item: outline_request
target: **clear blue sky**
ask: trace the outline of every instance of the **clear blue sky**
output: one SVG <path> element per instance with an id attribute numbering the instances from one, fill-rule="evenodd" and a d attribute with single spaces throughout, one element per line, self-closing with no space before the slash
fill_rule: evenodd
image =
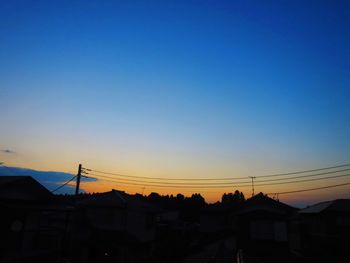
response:
<path id="1" fill-rule="evenodd" d="M 348 162 L 350 158 L 350 1 L 0 1 L 0 146 L 16 153 L 2 152 L 0 159 L 13 166 L 70 171 L 79 162 L 115 171 L 149 175 L 219 176 L 223 177 L 235 174 L 258 174 L 316 167 Z"/>

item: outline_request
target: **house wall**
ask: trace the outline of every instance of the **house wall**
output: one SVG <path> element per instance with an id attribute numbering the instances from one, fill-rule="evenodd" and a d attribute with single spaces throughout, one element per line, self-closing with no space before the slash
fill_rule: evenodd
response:
<path id="1" fill-rule="evenodd" d="M 126 226 L 126 219 L 127 213 L 125 209 L 121 209 L 110 207 L 91 207 L 86 209 L 86 214 L 88 218 L 94 225 L 99 226 L 105 228 L 110 228 L 116 230 L 125 230 Z"/>
<path id="2" fill-rule="evenodd" d="M 135 236 L 142 242 L 146 242 L 153 241 L 155 237 L 155 233 L 156 219 L 155 214 L 151 213 L 142 212 L 134 210 L 128 210 L 126 218 L 127 230 Z"/>
<path id="3" fill-rule="evenodd" d="M 89 220 L 95 224 L 93 225 L 99 226 L 103 228 L 109 228 L 120 231 L 126 230 L 136 237 L 142 242 L 147 242 L 153 240 L 155 236 L 155 223 L 156 218 L 154 213 L 148 213 L 143 211 L 139 211 L 135 209 L 122 209 L 107 207 L 91 207 L 86 210 L 86 214 Z"/>
<path id="4" fill-rule="evenodd" d="M 200 232 L 205 233 L 214 233 L 222 231 L 226 228 L 226 223 L 225 216 L 221 215 L 214 215 L 208 214 L 204 214 L 200 216 Z"/>
<path id="5" fill-rule="evenodd" d="M 180 215 L 179 211 L 166 211 L 168 212 L 164 212 L 160 214 L 160 220 L 164 221 L 168 221 L 171 222 L 175 221 L 179 219 Z"/>
<path id="6" fill-rule="evenodd" d="M 287 241 L 287 226 L 286 222 L 282 221 L 270 220 L 252 220 L 250 223 L 250 236 L 252 240 L 267 240 L 274 241 L 278 242 Z"/>

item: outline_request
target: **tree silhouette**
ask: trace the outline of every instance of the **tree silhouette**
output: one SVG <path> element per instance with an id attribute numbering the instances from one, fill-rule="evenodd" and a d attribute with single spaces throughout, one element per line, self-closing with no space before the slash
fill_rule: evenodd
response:
<path id="1" fill-rule="evenodd" d="M 224 193 L 222 197 L 221 202 L 224 204 L 239 204 L 245 201 L 245 198 L 243 193 L 237 190 L 233 193 L 227 193 L 229 194 Z"/>

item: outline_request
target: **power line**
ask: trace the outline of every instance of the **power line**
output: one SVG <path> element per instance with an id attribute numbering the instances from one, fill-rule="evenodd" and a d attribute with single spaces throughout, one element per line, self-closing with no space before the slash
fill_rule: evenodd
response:
<path id="1" fill-rule="evenodd" d="M 92 174 L 90 175 L 95 176 L 100 179 L 107 181 L 118 183 L 129 185 L 148 186 L 158 187 L 163 188 L 171 187 L 186 188 L 222 188 L 243 187 L 247 187 L 251 185 L 251 183 L 241 184 L 230 184 L 226 183 L 208 184 L 203 183 L 193 184 L 189 183 L 189 184 L 174 183 L 162 182 L 148 182 L 144 183 L 139 181 L 134 180 L 126 179 L 116 179 L 111 177 Z M 290 181 L 270 183 L 262 183 L 254 184 L 254 186 L 268 186 L 284 184 L 290 184 L 304 182 L 316 181 L 350 176 L 350 174 L 341 174 L 343 175 L 338 175 L 319 178 L 306 179 Z"/>
<path id="2" fill-rule="evenodd" d="M 63 184 L 58 187 L 52 191 L 51 192 L 53 193 L 60 189 L 75 179 L 77 176 L 73 176 L 72 178 Z"/>
<path id="3" fill-rule="evenodd" d="M 173 185 L 167 184 L 166 186 L 163 182 L 163 184 L 156 184 L 158 183 L 153 184 L 135 183 L 127 182 L 123 182 L 119 180 L 111 179 L 103 179 L 104 181 L 108 181 L 123 184 L 130 185 L 143 186 L 162 187 L 166 187 L 173 188 L 171 187 L 186 188 L 229 188 L 234 187 L 234 185 L 222 186 L 215 186 L 211 185 L 205 186 L 201 185 L 201 186 L 192 185 L 194 186 L 188 185 Z"/>
<path id="4" fill-rule="evenodd" d="M 288 184 L 293 183 L 306 182 L 322 180 L 331 179 L 337 178 L 350 176 L 350 174 L 343 174 L 345 175 L 340 175 L 324 177 L 320 178 L 307 179 L 292 181 L 281 182 L 266 184 L 255 184 L 255 186 L 268 186 L 273 185 Z"/>
<path id="5" fill-rule="evenodd" d="M 170 178 L 158 177 L 136 176 L 117 173 L 108 172 L 91 169 L 85 169 L 85 170 L 103 174 L 112 175 L 123 177 L 133 178 L 146 179 L 162 180 L 187 181 L 215 181 L 222 180 L 241 180 L 248 179 L 245 177 L 238 177 L 216 178 Z M 350 164 L 342 164 L 344 165 L 331 166 L 322 168 L 314 169 L 285 173 L 273 174 L 257 176 L 255 177 L 260 178 L 273 177 L 290 175 L 308 173 L 318 171 L 328 170 L 337 168 L 350 166 Z M 327 172 L 327 173 L 331 173 L 334 171 L 329 171 L 331 172 Z M 350 169 L 343 169 L 346 170 L 350 170 Z M 307 176 L 309 175 L 305 175 L 305 177 Z"/>
<path id="6" fill-rule="evenodd" d="M 172 182 L 154 181 L 138 180 L 123 178 L 118 178 L 109 176 L 94 174 L 88 174 L 96 177 L 99 178 L 99 177 L 103 179 L 104 178 L 116 180 L 120 180 L 128 182 L 148 183 L 152 183 L 170 185 L 212 185 L 215 183 L 195 183 L 191 182 L 187 183 L 179 182 Z M 232 182 L 219 182 L 214 184 L 221 185 L 230 185 L 235 184 Z M 240 182 L 243 184 L 249 182 Z"/>
<path id="7" fill-rule="evenodd" d="M 185 181 L 196 181 L 201 180 L 199 181 L 204 181 L 209 180 L 207 181 L 218 180 L 225 180 L 246 179 L 246 177 L 237 178 L 216 178 L 218 179 L 210 178 L 174 178 L 156 177 L 138 176 L 128 175 L 116 173 L 106 172 L 91 169 L 87 169 L 87 171 L 92 171 L 98 173 L 106 174 L 109 175 L 113 175 L 117 176 L 133 178 L 146 179 L 164 180 Z"/>
<path id="8" fill-rule="evenodd" d="M 299 190 L 290 191 L 275 193 L 268 193 L 268 195 L 271 195 L 276 194 L 274 195 L 287 194 L 303 192 L 318 190 L 331 188 L 343 186 L 348 185 L 350 185 L 350 182 L 348 183 L 339 184 L 335 185 L 331 185 L 322 187 L 314 188 Z"/>
<path id="9" fill-rule="evenodd" d="M 344 164 L 342 165 L 332 166 L 321 168 L 314 169 L 308 170 L 299 171 L 286 173 L 274 174 L 258 176 L 261 177 L 268 177 L 281 176 L 297 174 L 307 173 L 312 172 L 326 170 L 338 168 L 350 166 L 350 164 Z"/>
<path id="10" fill-rule="evenodd" d="M 296 176 L 285 178 L 269 179 L 261 181 L 259 182 L 265 182 L 280 181 L 294 179 L 301 178 L 312 177 L 322 175 L 324 175 L 336 173 L 347 171 L 350 171 L 350 168 L 346 168 L 348 169 L 343 169 L 339 170 L 326 172 L 313 174 L 306 175 L 302 175 Z M 257 177 L 257 178 L 261 178 L 264 176 L 259 176 L 261 177 Z"/>
<path id="11" fill-rule="evenodd" d="M 189 182 L 191 183 L 173 182 L 166 182 L 138 180 L 129 179 L 123 178 L 117 178 L 109 176 L 93 174 L 89 174 L 101 179 L 105 178 L 115 180 L 127 182 L 146 183 L 145 185 L 151 183 L 166 185 L 180 186 L 184 185 L 191 186 L 199 185 L 203 186 L 208 185 L 221 185 L 240 186 L 244 186 L 251 185 L 251 182 L 248 181 L 236 183 L 232 182 L 227 182 L 205 183 L 195 183 Z M 259 181 L 254 185 L 258 186 L 275 185 L 288 183 L 292 183 L 312 181 L 327 179 L 337 178 L 341 177 L 350 176 L 350 174 L 341 175 L 337 175 L 325 177 L 309 179 L 299 180 L 295 180 L 294 179 L 324 175 L 328 174 L 332 174 L 340 172 L 349 171 L 350 169 L 342 169 L 344 170 L 314 174 L 310 175 L 298 176 L 286 178 L 271 179 Z M 270 183 L 265 182 L 274 182 L 277 181 L 282 181 L 284 182 Z M 295 181 L 289 181 L 293 180 Z"/>
<path id="12" fill-rule="evenodd" d="M 343 186 L 350 185 L 350 181 L 349 183 L 340 184 L 332 185 L 321 187 L 313 188 L 298 190 L 282 192 L 272 193 L 267 193 L 267 195 L 277 195 L 277 196 L 281 194 L 289 194 L 303 192 L 319 190 L 325 189 L 338 187 Z M 186 187 L 186 186 L 182 188 L 219 188 L 217 187 L 209 187 L 211 186 L 205 187 Z M 122 183 L 121 184 L 131 185 L 144 186 L 144 184 L 123 183 Z M 152 186 L 156 188 L 170 187 L 172 186 L 163 186 L 153 185 L 149 185 L 147 186 Z M 121 183 L 114 180 L 105 180 L 108 181 L 116 183 Z M 227 187 L 219 187 L 222 188 L 229 188 Z M 213 193 L 220 193 L 218 192 L 210 192 Z M 183 192 L 184 192 L 184 190 L 180 190 Z M 194 192 L 196 191 L 192 191 L 190 192 Z M 204 193 L 208 193 L 207 191 Z"/>

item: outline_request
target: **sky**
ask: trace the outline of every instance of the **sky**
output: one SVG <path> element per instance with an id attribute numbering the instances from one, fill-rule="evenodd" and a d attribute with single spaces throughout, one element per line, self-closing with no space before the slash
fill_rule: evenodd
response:
<path id="1" fill-rule="evenodd" d="M 209 178 L 244 177 L 287 172 L 350 163 L 350 5 L 348 1 L 98 1 L 16 1 L 0 1 L 0 161 L 7 166 L 27 168 L 43 171 L 57 171 L 75 174 L 79 163 L 87 168 L 127 175 L 166 178 Z M 82 184 L 86 191 L 105 191 L 115 188 L 131 192 L 192 193 L 199 189 L 164 188 L 158 189 L 99 180 Z M 288 202 L 312 202 L 349 196 L 349 186 L 286 196 L 281 200 Z M 332 180 L 257 188 L 256 191 L 275 192 L 349 182 L 345 177 Z M 200 189 L 208 201 L 220 200 L 221 192 L 231 189 Z M 247 187 L 241 189 L 248 197 L 252 190 Z"/>

